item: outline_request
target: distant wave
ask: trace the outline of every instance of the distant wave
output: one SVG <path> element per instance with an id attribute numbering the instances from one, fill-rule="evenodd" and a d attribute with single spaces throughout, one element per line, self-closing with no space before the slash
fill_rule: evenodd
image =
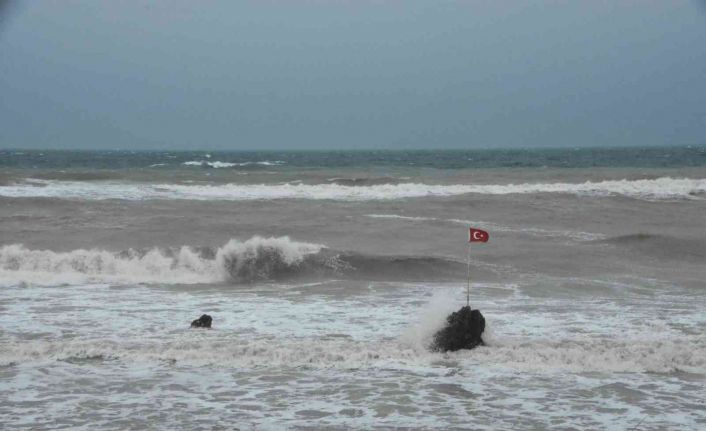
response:
<path id="1" fill-rule="evenodd" d="M 393 256 L 381 256 L 331 250 L 322 245 L 292 241 L 288 237 L 266 238 L 256 236 L 244 242 L 233 239 L 220 248 L 188 247 L 138 250 L 132 249 L 116 253 L 98 249 L 63 252 L 30 249 L 18 244 L 0 246 L 0 285 L 9 286 L 24 284 L 49 285 L 72 285 L 90 283 L 140 283 L 151 284 L 244 283 L 295 279 L 342 278 L 409 280 L 414 279 L 453 279 L 462 276 L 465 266 L 453 260 L 435 257 Z"/>
<path id="2" fill-rule="evenodd" d="M 214 168 L 229 168 L 234 167 L 257 166 L 276 166 L 281 165 L 286 163 L 283 161 L 273 161 L 241 162 L 239 163 L 231 162 L 211 161 L 201 160 L 194 161 L 188 161 L 181 164 L 188 166 L 196 166 Z"/>
<path id="3" fill-rule="evenodd" d="M 409 177 L 357 177 L 345 178 L 347 177 L 336 177 L 326 180 L 330 183 L 347 186 L 364 186 L 388 184 L 397 184 L 410 179 Z"/>
<path id="4" fill-rule="evenodd" d="M 98 200 L 103 199 L 120 199 L 133 200 L 156 199 L 219 200 L 250 200 L 295 199 L 356 201 L 381 200 L 427 197 L 444 197 L 468 194 L 503 195 L 510 194 L 563 193 L 585 196 L 623 196 L 649 200 L 672 199 L 696 199 L 706 192 L 706 179 L 696 179 L 663 177 L 655 179 L 570 183 L 478 184 L 434 185 L 419 183 L 382 184 L 363 186 L 356 186 L 333 184 L 233 184 L 200 185 L 182 184 L 142 184 L 115 182 L 95 182 L 30 180 L 17 184 L 0 186 L 0 196 L 17 197 L 45 197 Z"/>
<path id="5" fill-rule="evenodd" d="M 661 235 L 645 233 L 638 233 L 634 234 L 619 235 L 607 238 L 602 242 L 619 244 L 630 243 L 637 243 L 647 241 L 653 241 L 662 239 L 664 237 Z"/>
<path id="6" fill-rule="evenodd" d="M 605 238 L 603 234 L 580 231 L 544 229 L 530 226 L 526 227 L 511 227 L 489 222 L 457 219 L 447 219 L 431 217 L 409 216 L 394 214 L 368 214 L 364 216 L 371 218 L 398 220 L 417 222 L 442 222 L 465 225 L 466 226 L 475 226 L 480 228 L 491 229 L 496 232 L 512 232 L 544 237 L 564 237 L 579 241 L 590 241 L 599 240 Z"/>
<path id="7" fill-rule="evenodd" d="M 597 242 L 613 245 L 617 247 L 625 248 L 662 259 L 684 260 L 689 261 L 702 262 L 706 261 L 706 243 L 696 235 L 690 238 L 679 238 L 665 234 L 655 233 L 644 233 L 639 233 L 615 236 L 604 239 Z"/>
<path id="8" fill-rule="evenodd" d="M 370 218 L 389 219 L 396 219 L 410 221 L 437 221 L 441 219 L 433 217 L 412 216 L 408 216 L 393 214 L 368 214 L 365 216 Z"/>

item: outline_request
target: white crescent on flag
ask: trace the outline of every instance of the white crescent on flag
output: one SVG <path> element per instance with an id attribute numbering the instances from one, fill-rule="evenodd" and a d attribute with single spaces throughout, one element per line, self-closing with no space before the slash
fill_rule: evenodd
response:
<path id="1" fill-rule="evenodd" d="M 469 242 L 486 242 L 489 240 L 489 236 L 488 232 L 485 231 L 480 229 L 470 228 L 469 231 Z"/>

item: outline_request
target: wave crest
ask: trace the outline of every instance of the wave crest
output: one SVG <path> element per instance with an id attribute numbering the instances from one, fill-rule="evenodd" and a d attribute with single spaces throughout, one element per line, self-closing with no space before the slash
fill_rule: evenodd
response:
<path id="1" fill-rule="evenodd" d="M 240 162 L 241 163 L 233 162 L 210 161 L 204 160 L 196 160 L 194 161 L 187 161 L 182 163 L 182 165 L 189 166 L 196 166 L 208 168 L 229 168 L 236 167 L 259 166 L 278 166 L 286 163 L 278 160 L 274 161 Z"/>
<path id="2" fill-rule="evenodd" d="M 288 237 L 270 238 L 255 237 L 245 242 L 232 239 L 223 247 L 218 250 L 216 257 L 217 265 L 224 275 L 233 280 L 249 282 L 278 278 L 288 275 L 294 275 L 301 272 L 304 268 L 304 262 L 306 257 L 320 252 L 323 246 L 315 244 L 293 242 Z"/>
<path id="3" fill-rule="evenodd" d="M 180 284 L 215 283 L 228 281 L 245 282 L 268 279 L 285 269 L 297 267 L 306 254 L 319 252 L 323 246 L 293 241 L 287 237 L 275 238 L 264 238 L 256 236 L 244 242 L 233 239 L 222 247 L 214 249 L 183 246 L 178 248 L 153 248 L 145 250 L 131 249 L 116 253 L 97 249 L 86 250 L 82 249 L 65 252 L 29 249 L 18 243 L 0 247 L 0 285 L 15 285 L 23 283 L 46 285 L 96 283 L 167 283 Z"/>
<path id="4" fill-rule="evenodd" d="M 22 183 L 0 187 L 0 196 L 15 197 L 41 197 L 96 200 L 113 199 L 138 200 L 157 199 L 246 201 L 251 200 L 295 199 L 318 200 L 361 201 L 389 200 L 424 197 L 447 197 L 468 194 L 495 195 L 551 193 L 559 193 L 598 197 L 611 196 L 625 196 L 633 198 L 650 200 L 671 199 L 697 199 L 706 192 L 706 179 L 675 178 L 664 177 L 655 179 L 609 181 L 574 183 L 477 184 L 437 184 L 409 183 L 361 185 L 287 183 L 283 184 L 215 184 L 205 185 L 183 184 L 141 184 L 110 182 L 101 183 L 70 181 L 26 180 Z"/>
<path id="5" fill-rule="evenodd" d="M 440 257 L 384 256 L 332 250 L 318 244 L 293 241 L 289 237 L 269 238 L 256 236 L 244 242 L 233 239 L 220 248 L 199 248 L 184 246 L 177 248 L 152 248 L 143 250 L 131 249 L 115 253 L 97 249 L 88 250 L 82 249 L 65 252 L 29 249 L 18 243 L 0 247 L 0 285 L 11 286 L 23 284 L 50 285 L 70 285 L 92 283 L 138 283 L 153 284 L 246 283 L 297 279 L 336 278 L 411 280 L 454 279 L 462 277 L 465 269 L 463 263 Z"/>

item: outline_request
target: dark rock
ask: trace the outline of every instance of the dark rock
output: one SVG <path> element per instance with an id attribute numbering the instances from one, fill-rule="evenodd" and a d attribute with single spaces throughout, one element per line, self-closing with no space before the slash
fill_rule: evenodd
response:
<path id="1" fill-rule="evenodd" d="M 485 319 L 479 310 L 473 310 L 468 306 L 464 306 L 459 310 L 450 314 L 447 318 L 447 325 L 434 335 L 431 349 L 437 351 L 455 351 L 461 349 L 471 349 L 484 344 L 481 336 L 485 328 Z"/>
<path id="2" fill-rule="evenodd" d="M 193 328 L 211 328 L 212 321 L 212 317 L 208 315 L 204 314 L 199 318 L 197 319 L 192 321 L 191 326 Z"/>

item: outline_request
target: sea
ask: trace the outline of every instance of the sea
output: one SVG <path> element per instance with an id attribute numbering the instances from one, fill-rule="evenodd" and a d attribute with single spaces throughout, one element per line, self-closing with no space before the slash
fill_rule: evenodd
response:
<path id="1" fill-rule="evenodd" d="M 706 421 L 706 146 L 657 148 L 596 148 L 424 151 L 294 151 L 246 152 L 198 151 L 54 151 L 0 150 L 0 427 L 4 430 L 284 429 L 663 430 L 704 430 Z M 433 334 L 444 326 L 447 315 L 465 305 L 468 289 L 472 308 L 480 309 L 486 320 L 484 347 L 445 353 L 429 350 Z M 469 226 L 488 231 L 488 243 L 468 243 Z M 204 313 L 213 317 L 213 329 L 192 329 L 189 324 Z"/>

